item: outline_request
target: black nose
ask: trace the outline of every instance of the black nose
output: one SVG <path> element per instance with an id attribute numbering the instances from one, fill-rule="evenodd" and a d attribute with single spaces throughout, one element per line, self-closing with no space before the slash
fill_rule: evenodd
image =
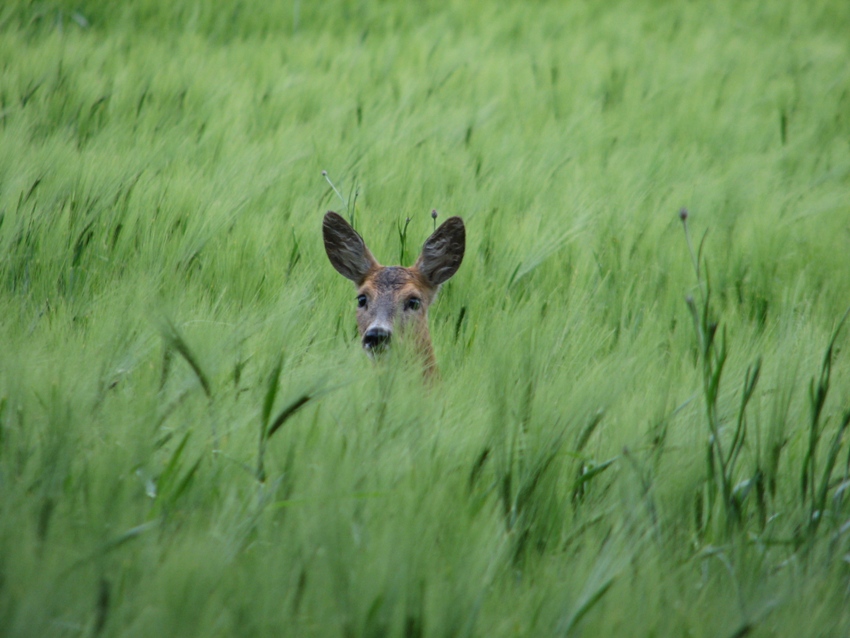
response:
<path id="1" fill-rule="evenodd" d="M 363 345 L 365 349 L 372 351 L 378 351 L 388 346 L 391 338 L 391 332 L 378 327 L 367 330 L 363 337 Z"/>

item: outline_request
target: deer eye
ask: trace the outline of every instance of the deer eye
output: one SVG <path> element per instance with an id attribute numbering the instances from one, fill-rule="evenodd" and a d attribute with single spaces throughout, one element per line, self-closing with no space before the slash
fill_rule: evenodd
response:
<path id="1" fill-rule="evenodd" d="M 415 311 L 419 309 L 422 301 L 418 298 L 414 297 L 409 299 L 408 299 L 405 305 L 405 310 L 411 310 Z"/>
<path id="2" fill-rule="evenodd" d="M 357 296 L 357 302 L 358 308 L 365 308 L 367 304 L 367 296 L 362 294 Z"/>

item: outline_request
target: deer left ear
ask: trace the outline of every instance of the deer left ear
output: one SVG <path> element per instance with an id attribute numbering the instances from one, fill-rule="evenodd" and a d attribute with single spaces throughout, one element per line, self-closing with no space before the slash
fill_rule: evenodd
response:
<path id="1" fill-rule="evenodd" d="M 436 287 L 448 280 L 455 274 L 462 262 L 465 250 L 465 227 L 461 217 L 451 217 L 444 222 L 426 241 L 415 266 L 432 286 Z"/>
<path id="2" fill-rule="evenodd" d="M 331 263 L 340 274 L 360 285 L 371 270 L 379 265 L 368 249 L 360 235 L 337 213 L 330 211 L 325 216 L 323 222 L 323 238 L 327 255 Z"/>

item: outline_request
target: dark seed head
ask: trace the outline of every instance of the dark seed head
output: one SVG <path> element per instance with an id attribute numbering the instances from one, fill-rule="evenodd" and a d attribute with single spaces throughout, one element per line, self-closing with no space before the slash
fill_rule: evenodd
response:
<path id="1" fill-rule="evenodd" d="M 436 220 L 437 216 L 438 218 L 438 213 L 436 209 L 434 209 L 431 211 L 431 215 L 432 219 Z"/>
<path id="2" fill-rule="evenodd" d="M 688 210 L 684 207 L 682 208 L 681 208 L 679 212 L 679 216 L 681 221 L 686 221 L 688 217 Z"/>

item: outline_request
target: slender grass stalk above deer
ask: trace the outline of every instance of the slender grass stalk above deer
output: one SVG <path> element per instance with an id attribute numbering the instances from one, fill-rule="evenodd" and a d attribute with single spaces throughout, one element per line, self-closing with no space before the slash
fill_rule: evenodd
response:
<path id="1" fill-rule="evenodd" d="M 462 262 L 465 249 L 465 228 L 461 217 L 450 217 L 425 241 L 420 255 L 412 267 L 382 266 L 370 252 L 361 236 L 337 213 L 328 211 L 324 217 L 323 226 L 324 245 L 330 262 L 339 273 L 354 282 L 357 289 L 357 323 L 364 349 L 371 357 L 387 348 L 395 337 L 411 339 L 422 360 L 426 378 L 434 378 L 438 373 L 428 325 L 428 309 L 435 299 L 441 285 L 455 274 Z"/>

